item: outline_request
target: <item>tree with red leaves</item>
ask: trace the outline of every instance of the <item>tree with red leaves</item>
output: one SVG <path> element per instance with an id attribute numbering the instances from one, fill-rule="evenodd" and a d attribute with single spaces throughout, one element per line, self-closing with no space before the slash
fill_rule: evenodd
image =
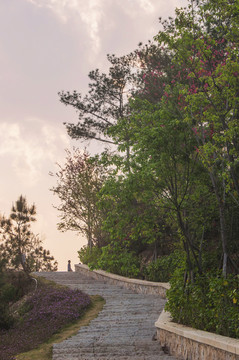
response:
<path id="1" fill-rule="evenodd" d="M 102 214 L 97 207 L 98 195 L 103 183 L 105 172 L 102 166 L 98 165 L 95 161 L 92 160 L 87 152 L 83 152 L 79 149 L 74 149 L 73 152 L 66 150 L 66 161 L 64 165 L 58 164 L 59 171 L 51 175 L 56 177 L 57 181 L 57 185 L 50 190 L 56 195 L 57 195 L 60 201 L 59 205 L 55 206 L 60 214 L 60 221 L 58 225 L 59 230 L 64 231 L 70 230 L 86 236 L 89 248 L 90 248 L 95 244 L 99 244 L 103 241 L 101 227 Z"/>

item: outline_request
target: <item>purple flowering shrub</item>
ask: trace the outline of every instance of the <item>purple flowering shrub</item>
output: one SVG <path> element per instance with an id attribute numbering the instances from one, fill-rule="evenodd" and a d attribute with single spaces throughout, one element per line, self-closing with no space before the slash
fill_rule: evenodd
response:
<path id="1" fill-rule="evenodd" d="M 49 286 L 38 288 L 31 297 L 30 296 L 24 305 L 24 307 L 27 311 L 13 328 L 9 329 L 8 331 L 4 330 L 0 331 L 0 360 L 12 360 L 16 354 L 30 350 L 34 348 L 51 337 L 55 333 L 59 331 L 63 326 L 78 319 L 83 313 L 86 308 L 91 302 L 90 297 L 79 290 L 73 290 L 66 288 L 56 288 Z"/>

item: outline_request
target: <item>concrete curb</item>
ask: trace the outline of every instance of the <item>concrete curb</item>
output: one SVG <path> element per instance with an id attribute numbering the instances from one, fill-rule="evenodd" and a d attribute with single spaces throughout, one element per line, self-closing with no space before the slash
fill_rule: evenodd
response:
<path id="1" fill-rule="evenodd" d="M 163 311 L 155 324 L 157 331 L 157 338 L 160 342 L 162 347 L 167 348 L 171 354 L 185 360 L 213 360 L 211 359 L 220 360 L 239 360 L 239 340 L 195 329 L 179 324 L 172 322 L 170 313 Z"/>
<path id="2" fill-rule="evenodd" d="M 159 317 L 155 324 L 157 331 L 157 338 L 160 342 L 162 347 L 164 347 L 168 350 L 170 354 L 184 360 L 239 360 L 239 340 L 195 329 L 179 324 L 172 322 L 170 313 L 163 311 Z M 75 270 L 93 278 L 107 282 L 107 283 L 116 284 L 140 293 L 149 294 L 158 294 L 161 298 L 166 298 L 166 292 L 171 286 L 167 283 L 160 283 L 128 278 L 106 272 L 102 270 L 96 270 L 92 271 L 85 265 L 79 264 L 75 266 Z"/>
<path id="3" fill-rule="evenodd" d="M 166 292 L 170 286 L 168 283 L 164 283 L 152 282 L 143 280 L 127 278 L 122 276 L 117 275 L 101 270 L 90 270 L 88 266 L 82 264 L 75 265 L 75 272 L 80 272 L 86 275 L 96 279 L 106 281 L 111 284 L 123 286 L 125 288 L 130 289 L 138 293 L 149 294 L 157 294 L 162 298 L 166 299 Z"/>

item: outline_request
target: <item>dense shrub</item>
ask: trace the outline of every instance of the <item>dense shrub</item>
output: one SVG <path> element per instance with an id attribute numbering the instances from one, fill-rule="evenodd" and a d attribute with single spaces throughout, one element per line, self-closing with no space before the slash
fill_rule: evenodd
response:
<path id="1" fill-rule="evenodd" d="M 9 301 L 16 301 L 34 289 L 35 285 L 35 283 L 33 279 L 28 275 L 22 271 L 7 271 L 5 275 L 6 279 L 5 282 L 12 285 L 10 286 L 15 289 L 13 290 L 12 291 L 12 297 Z"/>
<path id="2" fill-rule="evenodd" d="M 0 329 L 8 329 L 12 326 L 14 321 L 12 316 L 10 315 L 9 308 L 8 304 L 4 303 L 5 302 L 0 302 Z"/>
<path id="3" fill-rule="evenodd" d="M 32 280 L 27 275 L 22 272 L 1 271 L 0 274 L 0 329 L 9 329 L 13 324 L 14 320 L 10 312 L 10 305 L 18 300 L 27 293 L 32 286 Z"/>
<path id="4" fill-rule="evenodd" d="M 81 262 L 89 266 L 89 268 L 93 268 L 97 267 L 97 262 L 102 253 L 100 248 L 96 247 L 93 247 L 91 248 L 87 246 L 83 246 L 78 252 L 78 255 Z"/>
<path id="5" fill-rule="evenodd" d="M 170 282 L 171 286 L 167 293 L 168 301 L 166 305 L 166 310 L 170 311 L 174 321 L 186 325 L 199 329 L 231 337 L 239 338 L 239 276 L 228 276 L 226 279 L 219 274 L 214 274 L 208 273 L 203 276 L 196 276 L 194 282 L 185 282 L 183 269 L 178 269 L 175 273 Z"/>
<path id="6" fill-rule="evenodd" d="M 99 248 L 94 247 L 91 249 L 84 247 L 78 252 L 80 260 L 84 263 L 88 265 L 90 269 L 100 269 L 116 274 L 123 276 L 130 277 L 137 277 L 140 272 L 140 260 L 133 252 L 129 251 L 129 249 L 121 247 L 121 245 L 112 243 L 99 249 Z"/>
<path id="7" fill-rule="evenodd" d="M 13 359 L 15 354 L 22 352 L 27 351 L 36 347 L 41 343 L 45 341 L 58 331 L 65 325 L 70 322 L 77 320 L 84 311 L 86 307 L 90 304 L 90 297 L 79 290 L 73 290 L 65 288 L 56 288 L 49 286 L 45 287 L 41 287 L 35 291 L 33 295 L 29 297 L 23 307 L 25 311 L 19 311 L 22 316 L 16 325 L 7 331 L 2 329 L 0 333 L 1 340 L 0 347 L 1 360 L 8 360 Z"/>
<path id="8" fill-rule="evenodd" d="M 143 274 L 146 280 L 160 282 L 168 282 L 170 279 L 176 268 L 184 264 L 185 260 L 185 254 L 181 251 L 175 251 L 169 255 L 160 257 L 156 261 L 152 262 L 146 266 L 143 272 Z"/>
<path id="9" fill-rule="evenodd" d="M 137 277 L 140 272 L 140 262 L 138 257 L 134 253 L 129 251 L 127 248 L 123 248 L 118 244 L 110 244 L 102 248 L 102 254 L 98 260 L 97 264 L 99 268 L 109 272 L 123 276 L 130 277 Z"/>

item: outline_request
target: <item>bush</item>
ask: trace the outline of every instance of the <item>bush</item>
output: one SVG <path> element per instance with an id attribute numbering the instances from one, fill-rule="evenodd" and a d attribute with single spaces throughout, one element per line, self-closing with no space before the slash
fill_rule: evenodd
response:
<path id="1" fill-rule="evenodd" d="M 10 312 L 10 305 L 20 299 L 24 294 L 28 292 L 31 280 L 24 273 L 16 272 L 8 272 L 0 272 L 0 329 L 8 329 L 13 326 L 14 320 Z"/>
<path id="2" fill-rule="evenodd" d="M 23 352 L 33 349 L 43 342 L 50 338 L 53 334 L 57 332 L 65 325 L 78 319 L 83 313 L 85 309 L 91 302 L 89 296 L 83 293 L 79 290 L 73 290 L 66 288 L 57 288 L 50 286 L 40 286 L 21 308 L 20 312 L 22 316 L 19 322 L 15 324 L 15 326 L 7 331 L 2 329 L 0 333 L 1 340 L 0 347 L 1 360 L 6 360 L 15 359 L 14 355 Z"/>
<path id="3" fill-rule="evenodd" d="M 15 288 L 12 284 L 8 283 L 7 283 L 3 285 L 2 284 L 0 291 L 0 301 L 6 304 L 16 300 L 17 298 L 17 288 Z"/>
<path id="4" fill-rule="evenodd" d="M 32 279 L 32 278 L 27 275 L 24 272 L 20 271 L 19 272 L 15 271 L 9 271 L 4 273 L 4 282 L 3 287 L 5 294 L 6 297 L 8 297 L 8 302 L 13 302 L 18 300 L 28 293 L 34 289 L 35 284 Z"/>
<path id="5" fill-rule="evenodd" d="M 184 277 L 184 270 L 178 269 L 173 276 L 170 282 L 171 286 L 167 293 L 168 301 L 165 308 L 170 312 L 174 321 L 186 325 L 202 330 L 212 332 L 226 336 L 237 338 L 239 337 L 239 276 L 229 276 L 226 279 L 219 274 L 208 273 L 203 276 L 201 275 L 196 277 L 193 283 L 188 281 L 185 284 Z"/>
<path id="6" fill-rule="evenodd" d="M 160 257 L 154 262 L 152 262 L 144 269 L 143 274 L 146 280 L 160 282 L 168 282 L 177 267 L 184 266 L 185 260 L 185 254 L 181 251 L 177 250 L 169 255 Z"/>
<path id="7" fill-rule="evenodd" d="M 126 248 L 122 248 L 120 244 L 109 244 L 101 248 L 94 247 L 91 249 L 86 246 L 82 247 L 80 251 L 78 251 L 79 257 L 82 263 L 88 265 L 90 269 L 100 269 L 116 274 L 123 276 L 132 277 L 137 277 L 140 272 L 140 263 L 138 257 L 131 252 Z"/>
<path id="8" fill-rule="evenodd" d="M 97 262 L 97 267 L 103 270 L 116 274 L 123 276 L 130 277 L 137 277 L 140 272 L 140 264 L 139 259 L 134 253 L 129 251 L 127 248 L 123 248 L 118 244 L 110 244 L 102 248 L 102 253 Z"/>
<path id="9" fill-rule="evenodd" d="M 2 329 L 7 330 L 11 328 L 14 322 L 14 320 L 12 316 L 11 316 L 9 312 L 9 308 L 8 304 L 4 303 L 5 302 L 0 302 L 0 329 Z"/>
<path id="10" fill-rule="evenodd" d="M 87 265 L 92 269 L 96 267 L 97 267 L 98 260 L 101 254 L 102 253 L 100 248 L 96 247 L 89 248 L 88 246 L 83 246 L 78 252 L 79 258 L 82 263 Z"/>

